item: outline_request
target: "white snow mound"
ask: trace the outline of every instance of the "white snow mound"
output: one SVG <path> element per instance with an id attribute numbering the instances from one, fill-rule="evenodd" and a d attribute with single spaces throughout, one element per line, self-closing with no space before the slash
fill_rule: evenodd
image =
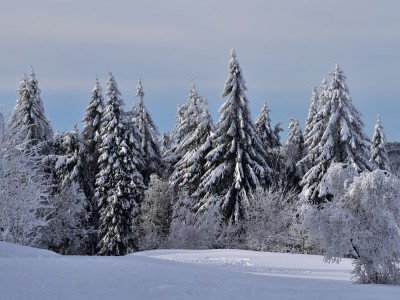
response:
<path id="1" fill-rule="evenodd" d="M 0 241 L 0 258 L 8 257 L 11 258 L 27 258 L 50 257 L 55 257 L 60 256 L 60 255 L 48 250 L 34 248 L 5 242 Z"/>

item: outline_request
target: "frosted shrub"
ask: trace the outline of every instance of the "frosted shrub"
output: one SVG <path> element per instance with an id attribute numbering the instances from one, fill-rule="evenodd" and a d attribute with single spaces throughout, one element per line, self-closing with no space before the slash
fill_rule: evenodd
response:
<path id="1" fill-rule="evenodd" d="M 308 216 L 311 233 L 320 237 L 325 249 L 325 259 L 329 262 L 338 262 L 344 256 L 355 257 L 353 279 L 358 283 L 395 284 L 399 282 L 399 270 L 397 266 L 400 256 L 400 237 L 398 224 L 400 224 L 400 181 L 393 175 L 383 170 L 377 170 L 370 173 L 366 172 L 357 177 L 342 196 L 334 197 L 332 202 L 325 203 L 320 210 L 314 209 Z"/>
<path id="2" fill-rule="evenodd" d="M 297 198 L 295 194 L 290 192 L 286 194 L 283 190 L 270 188 L 266 190 L 258 188 L 254 193 L 252 202 L 249 209 L 248 218 L 244 223 L 244 227 L 246 234 L 246 243 L 249 249 L 260 251 L 267 251 L 286 252 L 290 250 L 290 241 L 289 230 L 294 212 L 294 202 Z"/>
<path id="3" fill-rule="evenodd" d="M 144 197 L 141 208 L 140 232 L 139 245 L 139 250 L 145 250 L 161 248 L 165 247 L 167 244 L 167 239 L 169 234 L 171 221 L 171 206 L 173 199 L 173 192 L 171 187 L 167 181 L 163 180 L 153 173 L 150 177 L 149 187 L 144 193 Z"/>

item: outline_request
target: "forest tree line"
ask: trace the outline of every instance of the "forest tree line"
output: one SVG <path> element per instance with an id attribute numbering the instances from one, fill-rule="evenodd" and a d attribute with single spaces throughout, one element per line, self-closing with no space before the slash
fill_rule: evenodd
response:
<path id="1" fill-rule="evenodd" d="M 288 139 L 282 144 L 280 123 L 272 126 L 266 101 L 254 122 L 250 113 L 243 73 L 233 49 L 228 66 L 228 75 L 222 95 L 226 100 L 220 109 L 220 119 L 214 124 L 209 111 L 207 100 L 199 95 L 193 83 L 187 102 L 178 107 L 175 129 L 161 136 L 144 102 L 145 94 L 140 79 L 137 86 L 137 102 L 127 111 L 114 76 L 110 71 L 104 94 L 97 78 L 84 116 L 82 132 L 75 125 L 72 130 L 54 134 L 45 113 L 35 72 L 23 77 L 18 90 L 19 98 L 9 118 L 0 117 L 0 240 L 49 249 L 64 254 L 99 255 L 123 255 L 135 251 L 169 247 L 194 249 L 215 248 L 236 248 L 266 251 L 324 254 L 327 260 L 337 260 L 343 257 L 355 257 L 355 275 L 358 282 L 395 283 L 400 278 L 397 264 L 400 253 L 400 181 L 391 171 L 382 124 L 378 116 L 372 140 L 366 135 L 360 113 L 353 104 L 341 69 L 337 64 L 331 73 L 331 83 L 323 80 L 319 91 L 313 87 L 304 133 L 297 118 L 290 119 Z"/>

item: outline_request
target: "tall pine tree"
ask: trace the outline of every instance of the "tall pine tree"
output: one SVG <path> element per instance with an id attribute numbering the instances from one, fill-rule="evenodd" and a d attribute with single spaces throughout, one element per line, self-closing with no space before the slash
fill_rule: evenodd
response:
<path id="1" fill-rule="evenodd" d="M 96 194 L 100 216 L 100 231 L 99 254 L 104 255 L 125 255 L 129 249 L 135 247 L 133 243 L 133 227 L 138 211 L 138 190 L 135 183 L 136 179 L 141 178 L 132 162 L 131 151 L 125 139 L 124 117 L 123 104 L 114 76 L 110 72 L 107 84 L 107 90 L 106 94 L 108 98 L 101 120 L 101 126 L 99 168 L 99 172 L 96 177 Z"/>
<path id="2" fill-rule="evenodd" d="M 143 179 L 145 184 L 147 185 L 150 179 L 151 174 L 161 175 L 163 171 L 163 167 L 160 147 L 159 138 L 159 133 L 157 128 L 153 120 L 144 103 L 144 93 L 141 81 L 140 79 L 138 83 L 136 96 L 139 98 L 139 104 L 138 106 L 137 117 L 135 118 L 135 122 L 138 129 L 138 134 L 141 138 L 141 149 L 145 168 L 142 173 Z"/>
<path id="3" fill-rule="evenodd" d="M 282 167 L 281 146 L 280 137 L 279 135 L 282 130 L 279 123 L 275 124 L 274 130 L 271 126 L 270 114 L 270 110 L 266 101 L 265 101 L 263 105 L 260 113 L 257 117 L 255 123 L 255 127 L 256 131 L 267 154 L 267 161 L 269 165 L 273 170 L 275 173 L 278 177 Z"/>
<path id="4" fill-rule="evenodd" d="M 85 182 L 83 188 L 87 201 L 87 209 L 89 213 L 88 226 L 90 229 L 90 233 L 91 253 L 94 254 L 96 250 L 98 239 L 97 234 L 99 226 L 99 219 L 98 208 L 95 193 L 95 187 L 96 175 L 99 172 L 98 165 L 100 142 L 101 120 L 104 107 L 104 100 L 102 90 L 98 78 L 96 78 L 95 85 L 91 93 L 90 99 L 84 115 L 82 137 L 84 145 L 83 153 L 85 165 Z"/>
<path id="5" fill-rule="evenodd" d="M 216 216 L 221 222 L 236 223 L 246 216 L 248 207 L 250 204 L 252 191 L 258 186 L 266 185 L 270 183 L 271 170 L 266 161 L 267 154 L 253 125 L 245 93 L 246 89 L 245 82 L 234 50 L 232 50 L 229 65 L 229 77 L 226 82 L 222 96 L 228 98 L 220 109 L 221 116 L 211 140 L 212 150 L 206 156 L 207 162 L 205 166 L 207 170 L 201 181 L 197 194 L 201 199 L 197 206 L 198 211 L 208 214 L 221 213 L 220 217 Z M 211 222 L 213 217 L 206 216 L 203 218 Z"/>
<path id="6" fill-rule="evenodd" d="M 318 92 L 316 87 L 313 87 L 310 102 L 310 106 L 308 114 L 306 121 L 306 124 L 304 132 L 305 144 L 306 142 L 307 147 L 311 146 L 311 136 L 310 136 L 315 124 L 317 112 L 318 112 L 319 97 Z"/>
<path id="7" fill-rule="evenodd" d="M 391 169 L 389 160 L 388 155 L 386 149 L 386 138 L 384 133 L 380 116 L 378 116 L 374 130 L 374 133 L 371 145 L 371 156 L 370 161 L 376 165 L 379 169 L 390 171 Z"/>
<path id="8" fill-rule="evenodd" d="M 284 147 L 283 152 L 285 167 L 285 177 L 288 189 L 298 189 L 300 188 L 299 184 L 306 171 L 302 165 L 297 164 L 306 154 L 306 147 L 304 142 L 304 138 L 300 127 L 299 120 L 295 118 L 291 118 L 289 126 L 289 132 L 288 139 Z"/>
<path id="9" fill-rule="evenodd" d="M 179 129 L 180 141 L 176 148 L 176 152 L 182 153 L 180 160 L 175 164 L 174 171 L 170 178 L 173 185 L 177 186 L 181 189 L 186 189 L 190 195 L 196 191 L 200 183 L 201 178 L 205 171 L 204 168 L 206 161 L 205 156 L 211 149 L 210 137 L 214 129 L 211 116 L 207 106 L 207 100 L 199 96 L 193 84 L 190 91 L 189 101 L 183 117 L 182 125 Z"/>
<path id="10" fill-rule="evenodd" d="M 24 139 L 20 141 L 29 144 L 47 143 L 51 141 L 53 134 L 49 120 L 45 116 L 43 104 L 40 95 L 41 92 L 38 85 L 38 81 L 33 70 L 29 77 L 25 75 L 19 87 L 18 92 L 20 96 L 13 110 L 10 120 L 10 126 L 11 132 L 18 133 L 19 137 Z M 48 151 L 47 146 L 43 149 Z"/>
<path id="11" fill-rule="evenodd" d="M 373 169 L 372 165 L 369 161 L 369 141 L 363 129 L 363 123 L 361 119 L 361 115 L 353 104 L 345 80 L 346 78 L 337 64 L 332 72 L 332 81 L 328 91 L 327 97 L 320 101 L 320 108 L 317 115 L 317 122 L 313 131 L 313 142 L 306 159 L 313 163 L 312 168 L 304 175 L 302 182 L 304 196 L 315 204 L 320 204 L 326 200 L 326 191 L 321 190 L 319 185 L 323 176 L 333 163 L 348 163 L 355 171 L 360 172 Z"/>

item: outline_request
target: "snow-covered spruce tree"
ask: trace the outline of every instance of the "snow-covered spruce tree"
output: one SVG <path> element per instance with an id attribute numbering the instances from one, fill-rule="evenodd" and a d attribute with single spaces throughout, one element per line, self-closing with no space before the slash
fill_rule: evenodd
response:
<path id="1" fill-rule="evenodd" d="M 183 157 L 185 153 L 180 149 L 178 149 L 178 145 L 180 144 L 182 140 L 185 136 L 186 130 L 188 126 L 187 122 L 185 120 L 185 113 L 189 104 L 189 102 L 182 105 L 178 105 L 176 119 L 176 125 L 173 131 L 170 133 L 169 138 L 171 143 L 168 149 L 164 149 L 163 154 L 162 152 L 163 161 L 165 165 L 165 173 L 166 177 L 170 177 L 173 172 L 174 172 L 175 168 L 175 164 Z M 190 102 L 190 94 L 189 99 Z"/>
<path id="2" fill-rule="evenodd" d="M 370 161 L 374 164 L 380 169 L 384 170 L 391 171 L 390 163 L 386 149 L 386 138 L 383 129 L 381 121 L 380 116 L 378 116 L 374 130 L 374 133 L 371 144 L 371 156 Z"/>
<path id="3" fill-rule="evenodd" d="M 132 174 L 136 186 L 137 194 L 139 201 L 139 203 L 143 196 L 144 185 L 143 178 L 142 172 L 143 173 L 146 167 L 141 146 L 142 137 L 138 127 L 136 125 L 136 118 L 138 114 L 137 108 L 135 103 L 133 103 L 132 108 L 130 112 L 125 114 L 124 124 L 125 130 L 125 140 L 126 140 L 130 150 L 130 156 L 135 170 L 136 170 L 134 174 Z"/>
<path id="4" fill-rule="evenodd" d="M 338 261 L 344 256 L 350 256 L 354 258 L 353 280 L 358 283 L 393 284 L 399 284 L 400 275 L 398 264 L 400 257 L 400 236 L 398 226 L 400 219 L 400 180 L 385 170 L 376 170 L 372 172 L 365 172 L 354 178 L 354 183 L 342 187 L 345 190 L 331 201 L 323 204 L 323 209 L 319 211 L 315 209 L 306 221 L 312 235 L 319 237 L 325 250 L 325 260 L 330 261 Z"/>
<path id="5" fill-rule="evenodd" d="M 98 201 L 98 206 L 100 217 L 100 241 L 98 246 L 100 255 L 125 255 L 130 248 L 134 248 L 133 233 L 136 229 L 132 227 L 137 217 L 138 209 L 138 192 L 135 180 L 142 177 L 138 173 L 132 161 L 131 151 L 125 138 L 126 137 L 123 119 L 124 118 L 123 103 L 116 82 L 112 73 L 110 73 L 107 83 L 107 90 L 106 94 L 108 98 L 101 120 L 100 145 L 99 151 L 100 155 L 99 160 L 99 172 L 96 177 L 96 186 L 95 195 Z"/>
<path id="6" fill-rule="evenodd" d="M 27 146 L 39 143 L 50 142 L 53 135 L 50 123 L 46 117 L 45 117 L 43 104 L 40 95 L 40 91 L 35 74 L 32 69 L 32 72 L 29 77 L 25 75 L 19 87 L 18 91 L 19 97 L 14 108 L 9 122 L 10 124 L 10 130 L 15 133 L 14 136 L 18 135 L 22 142 L 24 142 Z M 46 146 L 42 148 L 45 152 L 50 150 Z"/>
<path id="7" fill-rule="evenodd" d="M 222 96 L 228 98 L 220 109 L 221 116 L 211 139 L 212 150 L 206 156 L 207 162 L 205 166 L 206 170 L 196 193 L 200 200 L 196 206 L 199 222 L 206 227 L 211 226 L 218 229 L 220 225 L 224 227 L 229 224 L 236 224 L 247 215 L 247 211 L 250 204 L 252 192 L 256 187 L 269 185 L 271 181 L 271 169 L 266 162 L 267 154 L 253 125 L 248 105 L 248 101 L 245 94 L 246 88 L 241 69 L 237 60 L 234 50 L 232 50 L 229 65 L 229 77 L 226 82 Z"/>
<path id="8" fill-rule="evenodd" d="M 171 183 L 179 189 L 186 189 L 190 196 L 196 191 L 200 183 L 201 178 L 205 173 L 206 155 L 211 149 L 210 138 L 214 128 L 211 116 L 207 106 L 207 101 L 205 98 L 198 96 L 194 84 L 190 91 L 189 101 L 183 117 L 184 120 L 179 132 L 179 142 L 176 147 L 176 152 L 184 154 L 174 166 L 174 171 L 170 177 Z"/>
<path id="9" fill-rule="evenodd" d="M 87 179 L 85 170 L 86 166 L 84 154 L 83 155 L 84 148 L 84 144 L 76 124 L 74 124 L 73 129 L 65 132 L 59 137 L 55 138 L 60 144 L 55 147 L 56 151 L 54 155 L 54 166 L 57 176 L 60 182 L 60 188 L 73 182 L 78 184 L 80 189 L 83 191 L 85 183 Z"/>
<path id="10" fill-rule="evenodd" d="M 265 101 L 263 105 L 260 113 L 257 117 L 255 123 L 255 127 L 256 131 L 267 154 L 267 161 L 269 165 L 275 172 L 279 173 L 282 166 L 282 158 L 280 154 L 280 149 L 281 143 L 279 134 L 282 130 L 279 123 L 275 124 L 274 130 L 271 126 L 270 114 L 270 110 L 266 101 Z"/>
<path id="11" fill-rule="evenodd" d="M 159 135 L 158 130 L 150 114 L 144 104 L 144 93 L 141 81 L 140 79 L 138 83 L 136 96 L 139 98 L 139 102 L 137 116 L 135 119 L 135 123 L 138 129 L 138 134 L 141 138 L 141 149 L 145 168 L 142 173 L 144 184 L 147 185 L 150 179 L 150 175 L 153 174 L 161 175 L 163 172 L 163 166 L 161 153 L 159 141 Z"/>
<path id="12" fill-rule="evenodd" d="M 156 248 L 166 247 L 170 230 L 171 218 L 171 210 L 174 199 L 173 191 L 171 186 L 167 180 L 164 180 L 155 174 L 151 174 L 148 189 L 144 191 L 144 197 L 141 206 L 140 228 L 139 249 L 141 250 L 158 249 Z"/>
<path id="13" fill-rule="evenodd" d="M 45 243 L 49 249 L 65 254 L 85 254 L 89 253 L 94 254 L 88 247 L 90 227 L 88 223 L 88 201 L 83 191 L 84 187 L 87 183 L 87 171 L 83 153 L 84 148 L 82 138 L 75 123 L 73 130 L 55 136 L 52 144 L 53 154 L 47 156 L 46 160 L 52 168 L 51 177 L 53 181 L 52 192 L 49 198 L 49 202 L 52 206 L 52 211 L 49 217 L 49 224 L 45 233 Z"/>
<path id="14" fill-rule="evenodd" d="M 98 165 L 100 142 L 101 120 L 104 107 L 104 100 L 101 86 L 97 77 L 96 76 L 95 85 L 91 93 L 90 99 L 83 120 L 83 125 L 82 136 L 84 148 L 83 151 L 84 161 L 86 165 L 85 172 L 85 178 L 83 188 L 87 201 L 88 220 L 87 225 L 89 231 L 90 241 L 90 249 L 91 254 L 95 254 L 98 241 L 97 236 L 99 225 L 99 219 L 98 208 L 95 193 L 95 187 L 96 175 L 99 172 Z"/>
<path id="15" fill-rule="evenodd" d="M 306 148 L 303 136 L 298 119 L 294 118 L 291 118 L 289 126 L 289 133 L 287 142 L 284 146 L 283 150 L 283 154 L 285 169 L 285 179 L 287 188 L 299 190 L 300 188 L 300 182 L 306 172 L 306 170 L 303 165 L 297 163 L 306 155 Z"/>
<path id="16" fill-rule="evenodd" d="M 307 126 L 307 135 L 305 135 L 305 143 L 307 147 L 307 150 L 310 150 L 316 147 L 321 140 L 324 132 L 324 128 L 326 124 L 326 117 L 328 113 L 326 104 L 329 100 L 329 95 L 327 83 L 326 78 L 324 77 L 321 84 L 321 92 L 318 98 L 316 106 L 316 113 L 311 121 L 313 122 L 312 126 Z M 309 169 L 316 164 L 316 158 L 319 154 L 309 151 L 308 151 L 307 156 L 299 163 L 305 168 Z"/>
<path id="17" fill-rule="evenodd" d="M 320 194 L 320 181 L 332 163 L 348 163 L 358 172 L 369 171 L 373 169 L 373 165 L 369 161 L 370 156 L 369 149 L 369 140 L 364 131 L 360 113 L 353 104 L 345 81 L 345 77 L 342 71 L 337 64 L 331 74 L 333 78 L 328 91 L 329 93 L 325 103 L 320 101 L 321 106 L 317 115 L 317 121 L 315 128 L 312 132 L 314 141 L 304 161 L 313 162 L 312 166 L 303 178 L 302 183 L 304 196 L 315 204 L 319 205 L 326 200 L 324 195 Z"/>
<path id="18" fill-rule="evenodd" d="M 313 87 L 310 102 L 310 106 L 306 121 L 306 123 L 304 131 L 304 137 L 306 146 L 309 147 L 311 146 L 311 139 L 310 135 L 315 125 L 315 119 L 318 111 L 319 97 L 318 92 L 316 87 Z"/>
<path id="19" fill-rule="evenodd" d="M 101 87 L 97 77 L 92 91 L 89 103 L 84 116 L 83 123 L 82 137 L 84 144 L 84 154 L 89 176 L 88 178 L 90 190 L 85 191 L 86 196 L 91 199 L 93 198 L 95 182 L 95 176 L 98 172 L 98 164 L 100 140 L 101 123 L 101 119 L 104 106 L 104 100 Z M 92 204 L 91 211 L 95 211 L 93 203 Z"/>

